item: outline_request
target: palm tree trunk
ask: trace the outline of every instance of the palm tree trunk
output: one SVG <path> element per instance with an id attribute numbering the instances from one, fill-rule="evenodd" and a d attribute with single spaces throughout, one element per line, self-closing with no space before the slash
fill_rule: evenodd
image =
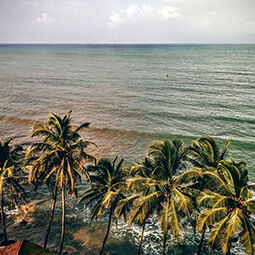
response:
<path id="1" fill-rule="evenodd" d="M 115 225 L 116 231 L 118 228 L 118 222 L 116 218 Z"/>
<path id="2" fill-rule="evenodd" d="M 14 204 L 16 209 L 18 209 L 18 204 L 16 199 L 14 195 L 13 197 L 12 200 L 13 198 L 13 202 Z M 14 192 L 13 187 L 11 187 L 12 192 L 15 193 L 15 190 Z"/>
<path id="3" fill-rule="evenodd" d="M 197 214 L 195 214 L 194 219 L 192 223 L 193 227 L 193 233 L 196 234 L 197 222 Z"/>
<path id="4" fill-rule="evenodd" d="M 55 194 L 53 200 L 52 205 L 51 216 L 49 221 L 46 234 L 44 243 L 44 247 L 46 250 L 48 239 L 48 235 L 49 237 L 50 230 L 54 215 L 55 208 L 57 197 Z"/>
<path id="5" fill-rule="evenodd" d="M 165 251 L 167 238 L 167 234 L 164 234 L 163 238 L 163 242 L 162 255 L 165 255 Z"/>
<path id="6" fill-rule="evenodd" d="M 4 242 L 7 243 L 7 237 L 6 228 L 5 219 L 4 206 L 4 202 L 3 191 L 1 188 L 0 192 L 1 202 L 1 217 L 3 229 Z"/>
<path id="7" fill-rule="evenodd" d="M 145 226 L 145 222 L 144 220 L 142 227 L 141 235 L 139 244 L 138 249 L 138 250 L 137 254 L 140 255 L 141 248 L 143 239 L 144 232 Z"/>
<path id="8" fill-rule="evenodd" d="M 113 208 L 111 206 L 110 211 L 110 213 L 108 223 L 107 232 L 105 236 L 101 250 L 99 254 L 100 255 L 102 255 L 104 250 L 105 244 L 107 240 L 110 230 L 112 216 L 113 212 Z"/>
<path id="9" fill-rule="evenodd" d="M 64 240 L 65 230 L 65 186 L 63 183 L 62 190 L 62 229 L 61 236 L 60 249 L 58 255 L 61 255 L 63 247 Z"/>
<path id="10" fill-rule="evenodd" d="M 202 245 L 205 233 L 206 228 L 204 227 L 201 235 L 198 249 L 197 255 L 200 255 L 201 253 Z"/>
<path id="11" fill-rule="evenodd" d="M 228 249 L 226 253 L 226 255 L 231 255 L 231 251 L 230 253 L 231 249 L 232 241 L 231 239 L 228 244 Z"/>

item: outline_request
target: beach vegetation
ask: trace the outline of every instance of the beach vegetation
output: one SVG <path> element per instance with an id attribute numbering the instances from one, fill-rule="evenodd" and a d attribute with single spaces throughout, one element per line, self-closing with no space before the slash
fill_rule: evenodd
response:
<path id="1" fill-rule="evenodd" d="M 248 181 L 248 170 L 245 162 L 238 162 L 221 160 L 214 171 L 210 172 L 205 172 L 204 174 L 213 185 L 207 185 L 206 189 L 201 194 L 197 199 L 199 207 L 203 207 L 198 219 L 198 228 L 199 232 L 203 232 L 208 228 L 210 233 L 208 241 L 209 245 L 209 251 L 220 245 L 222 249 L 223 254 L 229 255 L 231 252 L 232 243 L 238 241 L 239 239 L 247 254 L 253 254 L 255 239 L 255 232 L 251 215 L 254 215 L 255 211 L 255 201 L 252 192 L 249 188 Z"/>
<path id="2" fill-rule="evenodd" d="M 232 141 L 231 139 L 227 140 L 223 149 L 221 148 L 219 144 L 214 138 L 207 136 L 203 137 L 200 137 L 192 141 L 190 145 L 186 146 L 184 149 L 186 153 L 186 161 L 195 169 L 202 172 L 209 171 L 215 172 L 218 165 L 223 159 L 226 159 L 227 155 L 228 149 Z M 209 181 L 204 175 L 197 183 L 193 185 L 193 191 L 195 191 L 195 194 L 193 194 L 194 201 L 196 206 L 195 218 L 193 222 L 194 226 L 194 230 L 195 232 L 198 217 L 199 213 L 199 209 L 196 202 L 196 198 L 206 187 L 210 185 L 215 186 L 215 183 Z M 201 235 L 198 248 L 197 255 L 201 254 L 202 247 L 205 234 L 206 228 L 202 228 Z"/>
<path id="3" fill-rule="evenodd" d="M 66 207 L 65 203 L 66 189 L 68 189 L 70 195 L 77 197 L 77 182 L 81 182 L 81 176 L 86 170 L 83 164 L 85 160 L 94 158 L 85 152 L 85 149 L 91 142 L 82 140 L 79 134 L 80 130 L 89 126 L 89 123 L 85 123 L 77 128 L 73 128 L 71 125 L 71 110 L 61 118 L 60 116 L 54 113 L 50 114 L 46 124 L 39 124 L 34 126 L 31 137 L 40 137 L 41 142 L 34 143 L 27 149 L 26 158 L 30 160 L 34 159 L 34 163 L 30 169 L 29 180 L 36 185 L 44 183 L 51 188 L 53 197 L 52 211 L 45 238 L 44 247 L 46 247 L 51 224 L 53 218 L 55 205 L 57 198 L 57 192 L 60 191 L 62 198 L 62 226 L 59 253 L 60 255 L 63 249 L 65 230 L 65 221 Z"/>
<path id="4" fill-rule="evenodd" d="M 143 239 L 146 223 L 154 214 L 158 210 L 156 210 L 158 203 L 153 197 L 145 198 L 149 194 L 150 190 L 146 187 L 135 181 L 135 177 L 147 177 L 153 174 L 154 165 L 149 157 L 145 157 L 144 161 L 133 165 L 129 172 L 130 179 L 129 177 L 126 181 L 126 197 L 119 202 L 117 207 L 115 213 L 117 217 L 124 216 L 124 220 L 128 222 L 129 225 L 135 224 L 141 227 L 141 232 L 140 239 L 137 252 L 138 255 L 141 253 Z"/>
<path id="5" fill-rule="evenodd" d="M 90 174 L 93 186 L 86 190 L 77 203 L 84 203 L 85 208 L 90 205 L 92 206 L 90 214 L 90 220 L 97 219 L 103 214 L 108 213 L 108 222 L 107 229 L 99 255 L 103 254 L 105 246 L 110 230 L 112 219 L 114 216 L 114 212 L 120 200 L 125 198 L 122 192 L 126 177 L 126 172 L 122 169 L 123 158 L 118 162 L 117 156 L 112 162 L 108 159 L 100 159 L 96 165 L 91 165 L 87 166 L 87 170 Z"/>
<path id="6" fill-rule="evenodd" d="M 110 232 L 113 220 L 121 218 L 130 225 L 138 225 L 141 230 L 137 250 L 138 255 L 143 253 L 143 245 L 146 228 L 150 222 L 156 222 L 162 234 L 162 255 L 168 254 L 168 242 L 170 235 L 177 243 L 183 237 L 187 226 L 193 227 L 195 238 L 199 232 L 200 239 L 197 243 L 198 255 L 218 249 L 225 255 L 230 255 L 232 250 L 236 243 L 241 244 L 246 254 L 254 255 L 255 237 L 254 221 L 255 213 L 255 201 L 253 193 L 254 185 L 250 184 L 248 178 L 248 168 L 245 161 L 236 161 L 229 156 L 231 139 L 226 141 L 223 147 L 213 138 L 208 136 L 198 138 L 185 147 L 181 140 L 172 140 L 154 141 L 148 148 L 145 158 L 137 163 L 129 164 L 129 168 L 123 168 L 124 159 L 116 159 L 103 158 L 98 161 L 92 156 L 86 153 L 86 148 L 94 143 L 82 139 L 79 131 L 90 126 L 87 122 L 77 127 L 71 125 L 71 111 L 62 117 L 55 113 L 49 115 L 47 123 L 38 124 L 33 127 L 32 136 L 40 140 L 28 146 L 25 155 L 21 145 L 11 146 L 11 140 L 4 142 L 0 141 L 0 205 L 4 244 L 8 243 L 7 238 L 5 209 L 7 198 L 17 207 L 20 201 L 25 202 L 25 191 L 21 183 L 27 180 L 36 188 L 42 185 L 46 185 L 52 198 L 52 208 L 44 240 L 44 245 L 46 249 L 48 241 L 57 201 L 60 194 L 62 203 L 61 236 L 58 254 L 62 254 L 63 250 L 65 233 L 66 203 L 66 192 L 78 199 L 78 203 L 84 205 L 88 210 L 90 221 L 96 220 L 100 217 L 107 218 L 106 232 L 99 253 L 101 255 L 105 253 L 105 248 Z M 81 182 L 83 174 L 89 182 L 84 193 L 79 198 L 77 184 Z M 24 169 L 29 169 L 26 179 Z M 23 167 L 26 159 L 26 168 Z M 203 243 L 208 245 L 203 248 Z"/>
<path id="7" fill-rule="evenodd" d="M 4 142 L 0 141 L 0 201 L 1 219 L 3 230 L 4 243 L 6 244 L 8 240 L 7 239 L 6 223 L 5 206 L 5 199 L 13 203 L 16 208 L 18 208 L 18 202 L 21 201 L 25 203 L 25 198 L 26 194 L 25 191 L 20 183 L 21 181 L 25 181 L 25 178 L 22 177 L 23 171 L 22 167 L 23 163 L 23 149 L 20 145 L 12 146 L 10 144 L 11 140 L 9 140 Z"/>
<path id="8" fill-rule="evenodd" d="M 139 196 L 136 200 L 130 214 L 131 218 L 137 217 L 136 223 L 144 224 L 148 216 L 154 213 L 157 217 L 159 225 L 161 228 L 163 237 L 162 254 L 166 254 L 166 244 L 168 235 L 171 234 L 177 240 L 178 240 L 182 231 L 182 220 L 185 218 L 191 221 L 191 216 L 194 210 L 195 210 L 189 186 L 191 184 L 200 176 L 200 172 L 193 169 L 186 171 L 186 165 L 184 160 L 186 155 L 183 149 L 183 143 L 179 140 L 170 141 L 166 140 L 164 141 L 156 141 L 149 146 L 148 155 L 148 159 L 141 165 L 135 165 L 132 171 L 136 170 L 136 173 L 134 177 L 127 180 L 129 186 L 134 186 L 136 190 L 140 191 Z"/>

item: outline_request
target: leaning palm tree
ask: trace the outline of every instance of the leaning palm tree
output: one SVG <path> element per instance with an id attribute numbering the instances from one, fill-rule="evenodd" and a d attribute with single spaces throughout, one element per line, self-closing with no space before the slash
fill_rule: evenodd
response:
<path id="1" fill-rule="evenodd" d="M 119 201 L 125 197 L 122 193 L 122 190 L 125 183 L 125 172 L 122 168 L 123 158 L 117 165 L 117 156 L 112 162 L 108 159 L 102 159 L 94 166 L 90 165 L 86 168 L 91 174 L 91 179 L 94 187 L 90 187 L 81 197 L 77 203 L 85 202 L 84 207 L 88 205 L 92 205 L 90 216 L 91 221 L 95 218 L 97 219 L 100 215 L 107 212 L 109 213 L 108 224 L 106 234 L 99 255 L 103 254 L 104 249 L 110 230 L 111 223 L 114 216 L 114 211 Z"/>
<path id="2" fill-rule="evenodd" d="M 132 181 L 128 184 L 130 185 L 126 185 L 126 197 L 119 202 L 117 207 L 115 211 L 115 215 L 118 219 L 121 215 L 125 217 L 125 220 L 128 220 L 129 225 L 135 224 L 141 226 L 141 234 L 137 252 L 138 255 L 140 255 L 142 246 L 143 239 L 145 228 L 146 223 L 156 210 L 158 203 L 154 200 L 149 198 L 144 200 L 144 197 L 149 193 L 150 189 L 144 189 L 144 187 L 140 185 L 132 185 Z M 130 170 L 129 175 L 134 176 L 150 176 L 153 172 L 154 167 L 152 162 L 149 157 L 145 157 L 145 159 L 143 162 L 134 164 Z"/>
<path id="3" fill-rule="evenodd" d="M 227 140 L 223 149 L 221 149 L 219 143 L 212 137 L 207 136 L 205 137 L 200 137 L 196 140 L 192 141 L 190 146 L 186 146 L 184 149 L 186 152 L 186 160 L 194 167 L 203 171 L 207 170 L 214 171 L 220 161 L 226 158 L 228 150 L 232 140 Z M 197 190 L 197 195 L 201 189 L 202 191 L 207 183 L 206 177 L 201 179 L 192 187 Z M 202 246 L 205 233 L 205 229 L 201 232 L 201 237 L 199 242 L 197 255 L 201 255 Z M 194 221 L 194 231 L 196 228 L 196 221 Z M 197 214 L 195 217 L 197 218 Z"/>
<path id="4" fill-rule="evenodd" d="M 29 160 L 36 160 L 35 161 L 30 171 L 29 180 L 36 185 L 43 183 L 47 183 L 45 184 L 53 190 L 53 198 L 52 211 L 46 234 L 44 247 L 46 247 L 51 224 L 54 215 L 54 211 L 57 198 L 57 192 L 61 190 L 62 198 L 62 227 L 59 254 L 62 253 L 65 231 L 65 199 L 66 187 L 68 188 L 70 194 L 76 197 L 77 193 L 76 183 L 81 180 L 81 174 L 84 173 L 83 160 L 94 158 L 88 154 L 83 150 L 91 143 L 80 138 L 79 132 L 83 127 L 88 127 L 89 123 L 85 123 L 74 130 L 70 124 L 71 119 L 70 118 L 71 110 L 62 118 L 58 115 L 54 113 L 50 114 L 47 124 L 39 124 L 34 127 L 32 133 L 32 137 L 38 136 L 41 140 L 41 142 L 32 144 L 27 150 L 26 157 Z"/>
<path id="5" fill-rule="evenodd" d="M 140 204 L 146 204 L 154 206 L 163 235 L 163 243 L 162 254 L 164 255 L 166 251 L 166 243 L 169 232 L 177 239 L 179 238 L 181 231 L 181 222 L 184 216 L 187 218 L 191 218 L 192 211 L 194 210 L 194 206 L 189 188 L 189 184 L 197 180 L 201 173 L 195 169 L 185 172 L 185 161 L 184 163 L 185 154 L 183 147 L 182 142 L 178 140 L 170 141 L 158 141 L 150 145 L 148 155 L 153 162 L 153 167 L 152 171 L 144 171 L 134 177 L 127 180 L 129 185 L 140 187 L 141 190 L 146 190 L 139 199 Z"/>
<path id="6" fill-rule="evenodd" d="M 11 166 L 7 167 L 8 163 L 6 160 L 6 164 L 2 167 L 0 167 L 0 187 L 1 213 L 1 217 L 3 229 L 4 242 L 6 245 L 7 241 L 7 237 L 6 226 L 4 208 L 4 193 L 10 197 L 17 206 L 17 198 L 21 199 L 24 203 L 25 201 L 25 192 L 21 185 L 19 183 L 22 178 L 18 175 L 14 166 Z"/>
<path id="7" fill-rule="evenodd" d="M 198 230 L 203 233 L 208 228 L 210 229 L 209 244 L 210 250 L 214 249 L 219 244 L 221 245 L 223 253 L 229 255 L 234 238 L 238 237 L 247 254 L 254 254 L 255 236 L 255 229 L 254 229 L 251 217 L 255 215 L 255 201 L 247 183 L 248 179 L 248 171 L 245 162 L 228 162 L 223 160 L 218 165 L 216 171 L 210 171 L 204 172 L 204 176 L 211 182 L 207 185 L 206 189 L 198 199 L 199 205 L 203 207 L 203 211 L 200 214 L 198 221 Z"/>

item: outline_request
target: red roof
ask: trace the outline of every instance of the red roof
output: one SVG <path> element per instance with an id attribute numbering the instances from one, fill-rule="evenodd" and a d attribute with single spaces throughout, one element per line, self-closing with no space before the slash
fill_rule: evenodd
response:
<path id="1" fill-rule="evenodd" d="M 19 255 L 19 252 L 23 244 L 24 240 L 19 240 L 21 241 L 18 241 L 12 244 L 8 245 L 2 249 L 0 251 L 0 255 Z"/>

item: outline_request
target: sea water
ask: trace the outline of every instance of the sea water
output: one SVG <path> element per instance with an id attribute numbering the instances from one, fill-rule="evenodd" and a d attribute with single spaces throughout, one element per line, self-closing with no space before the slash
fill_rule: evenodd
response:
<path id="1" fill-rule="evenodd" d="M 125 158 L 127 162 L 134 162 L 143 159 L 148 145 L 155 139 L 169 139 L 180 138 L 186 144 L 200 136 L 214 136 L 223 147 L 226 140 L 232 138 L 233 140 L 229 150 L 229 156 L 236 160 L 246 160 L 248 164 L 250 183 L 255 181 L 255 45 L 108 45 L 91 45 L 0 45 L 0 139 L 13 138 L 13 143 L 21 143 L 26 147 L 33 141 L 30 137 L 31 128 L 36 121 L 45 122 L 50 112 L 55 112 L 62 115 L 72 109 L 72 123 L 78 125 L 90 121 L 90 126 L 83 136 L 97 144 L 98 148 L 94 147 L 89 148 L 89 152 L 97 157 L 104 156 L 112 158 L 116 155 Z M 81 231 L 83 224 L 88 224 L 83 209 L 70 199 L 69 217 L 75 217 L 77 223 L 74 227 L 73 219 L 68 226 L 74 232 Z M 147 254 L 157 254 L 160 250 L 160 232 L 155 234 L 151 231 L 144 244 Z M 118 245 L 119 252 L 124 247 L 131 247 L 130 255 L 134 253 L 131 243 L 136 232 L 133 227 L 125 236 L 120 230 L 114 230 L 116 236 L 128 244 Z M 192 238 L 180 248 L 174 242 L 170 242 L 176 253 L 169 254 L 182 254 L 184 247 L 192 247 Z M 69 246 L 83 252 L 82 240 L 69 242 Z M 43 229 L 46 225 L 37 225 L 30 228 L 30 233 Z M 20 226 L 15 228 L 27 239 L 25 232 Z M 40 237 L 32 233 L 31 238 L 38 242 Z M 47 213 L 37 204 L 38 213 Z M 110 240 L 113 244 L 117 240 Z M 52 247 L 57 244 L 51 242 Z"/>

